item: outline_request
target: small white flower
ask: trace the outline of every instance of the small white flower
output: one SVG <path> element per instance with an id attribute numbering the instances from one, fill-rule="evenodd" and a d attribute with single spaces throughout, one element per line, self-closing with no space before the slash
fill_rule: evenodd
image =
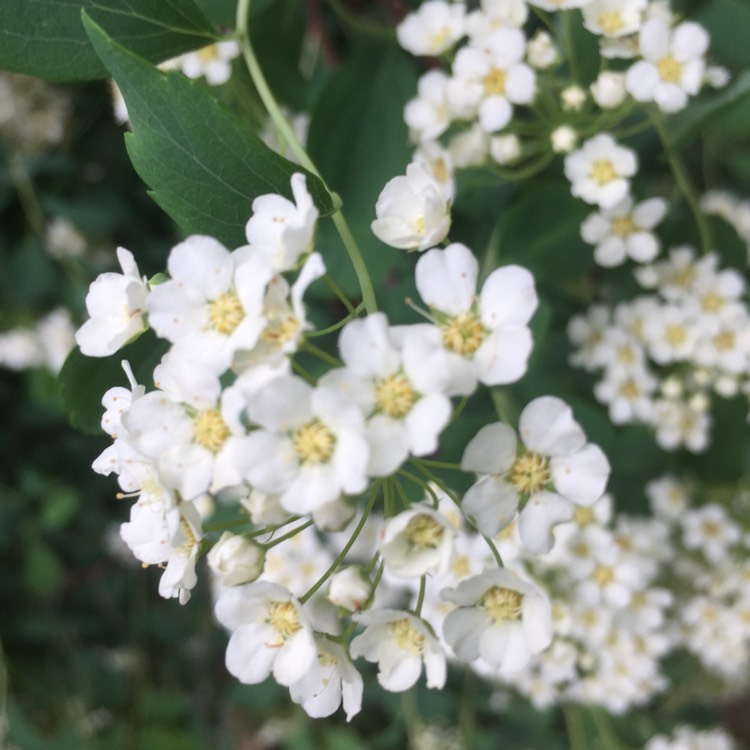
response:
<path id="1" fill-rule="evenodd" d="M 592 0 L 527 0 L 531 4 L 544 10 L 551 12 L 563 11 L 584 6 Z"/>
<path id="2" fill-rule="evenodd" d="M 430 141 L 437 138 L 445 132 L 452 119 L 452 113 L 446 97 L 446 90 L 448 79 L 447 74 L 440 70 L 429 70 L 418 80 L 418 96 L 406 103 L 404 111 L 404 119 L 409 128 L 413 139 L 419 142 Z"/>
<path id="3" fill-rule="evenodd" d="M 552 38 L 548 32 L 539 29 L 527 45 L 527 59 L 530 65 L 539 70 L 545 69 L 555 64 L 559 59 L 559 55 Z"/>
<path id="4" fill-rule="evenodd" d="M 207 556 L 208 564 L 217 579 L 225 586 L 235 586 L 256 580 L 263 571 L 264 553 L 263 548 L 241 535 L 236 535 L 227 531 L 223 533 L 219 540 L 213 546 Z"/>
<path id="5" fill-rule="evenodd" d="M 379 546 L 387 572 L 399 578 L 411 578 L 420 576 L 429 572 L 438 575 L 445 574 L 452 559 L 455 531 L 447 519 L 427 505 L 419 504 L 388 519 L 381 529 Z"/>
<path id="6" fill-rule="evenodd" d="M 188 77 L 194 79 L 205 77 L 210 86 L 217 86 L 227 82 L 231 75 L 232 70 L 231 61 L 240 55 L 240 46 L 237 40 L 226 40 L 183 55 L 169 62 L 169 68 L 179 68 Z"/>
<path id="7" fill-rule="evenodd" d="M 566 125 L 562 125 L 553 130 L 550 137 L 552 148 L 555 153 L 570 153 L 575 147 L 577 142 L 578 136 L 577 132 L 571 127 Z"/>
<path id="8" fill-rule="evenodd" d="M 353 639 L 350 645 L 350 653 L 355 658 L 360 656 L 379 665 L 378 680 L 382 687 L 393 692 L 401 692 L 413 686 L 419 678 L 424 663 L 427 688 L 443 688 L 446 678 L 446 664 L 444 651 L 427 624 L 419 618 L 406 612 L 388 609 L 370 610 L 354 618 L 366 626 L 365 631 Z"/>
<path id="9" fill-rule="evenodd" d="M 627 196 L 612 207 L 590 215 L 581 226 L 581 235 L 584 241 L 595 246 L 594 257 L 597 263 L 605 267 L 612 267 L 622 264 L 627 257 L 641 263 L 651 262 L 659 252 L 659 243 L 652 230 L 660 223 L 667 211 L 667 202 L 660 198 L 654 198 L 635 205 L 631 197 Z"/>
<path id="10" fill-rule="evenodd" d="M 501 165 L 509 164 L 517 160 L 521 155 L 521 142 L 517 135 L 511 133 L 491 137 L 489 146 L 490 154 L 494 161 Z"/>
<path id="11" fill-rule="evenodd" d="M 382 242 L 396 248 L 422 251 L 439 243 L 445 238 L 449 230 L 451 221 L 449 204 L 444 195 L 441 187 L 431 172 L 423 163 L 408 164 L 405 176 L 398 176 L 389 181 L 381 192 L 376 205 L 376 220 L 371 223 L 371 230 Z"/>
<path id="12" fill-rule="evenodd" d="M 339 570 L 331 576 L 328 592 L 328 598 L 334 604 L 351 612 L 359 611 L 367 600 L 372 590 L 372 583 L 358 566 L 349 566 Z"/>
<path id="13" fill-rule="evenodd" d="M 104 357 L 113 354 L 145 329 L 146 325 L 144 318 L 148 293 L 148 287 L 145 279 L 140 276 L 138 267 L 131 252 L 121 247 L 117 249 L 117 255 L 123 274 L 111 272 L 102 274 L 92 283 L 86 298 L 86 308 L 90 317 L 76 333 L 75 340 L 84 355 L 94 357 Z"/>
<path id="14" fill-rule="evenodd" d="M 603 109 L 613 109 L 619 107 L 623 102 L 627 94 L 625 86 L 625 78 L 624 74 L 613 71 L 602 71 L 594 82 L 590 87 L 591 94 L 597 105 Z"/>
<path id="15" fill-rule="evenodd" d="M 648 0 L 593 0 L 582 8 L 585 27 L 594 34 L 601 34 L 607 37 L 616 38 L 637 32 L 640 28 L 642 15 Z"/>
<path id="16" fill-rule="evenodd" d="M 581 149 L 570 154 L 565 159 L 565 175 L 571 182 L 571 193 L 589 203 L 596 204 L 603 208 L 611 208 L 625 197 L 629 190 L 629 179 L 636 173 L 638 164 L 635 152 L 627 148 L 618 145 L 609 134 L 600 134 L 584 142 Z"/>
<path id="17" fill-rule="evenodd" d="M 450 49 L 464 34 L 465 5 L 460 2 L 446 2 L 442 0 L 427 0 L 414 12 L 407 15 L 397 28 L 397 37 L 400 45 L 415 56 L 436 56 Z"/>
<path id="18" fill-rule="evenodd" d="M 587 97 L 586 90 L 576 85 L 565 87 L 560 95 L 563 109 L 567 111 L 580 111 L 585 103 Z"/>
<path id="19" fill-rule="evenodd" d="M 637 101 L 655 101 L 664 112 L 671 113 L 681 110 L 687 105 L 688 97 L 697 94 L 703 81 L 705 66 L 704 55 L 710 41 L 705 29 L 696 23 L 685 22 L 670 30 L 668 22 L 658 19 L 653 19 L 646 22 L 640 29 L 640 53 L 644 59 L 634 64 L 626 73 L 626 88 Z"/>
<path id="20" fill-rule="evenodd" d="M 459 658 L 469 662 L 480 657 L 494 671 L 504 677 L 517 674 L 529 663 L 531 656 L 545 650 L 552 640 L 552 618 L 550 601 L 541 590 L 506 569 L 493 569 L 463 581 L 454 589 L 444 589 L 440 596 L 458 606 L 446 616 L 443 627 L 444 637 Z"/>
<path id="21" fill-rule="evenodd" d="M 229 672 L 244 684 L 256 684 L 265 680 L 271 673 L 279 684 L 289 686 L 303 678 L 314 663 L 317 652 L 311 621 L 299 601 L 283 586 L 267 582 L 256 582 L 224 589 L 215 605 L 215 614 L 220 623 L 232 631 L 226 653 L 226 665 Z"/>

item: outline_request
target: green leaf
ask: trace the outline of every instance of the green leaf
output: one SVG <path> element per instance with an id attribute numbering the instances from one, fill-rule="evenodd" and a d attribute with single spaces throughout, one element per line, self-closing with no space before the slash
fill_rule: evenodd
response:
<path id="1" fill-rule="evenodd" d="M 672 118 L 670 125 L 671 138 L 674 146 L 679 147 L 689 140 L 716 117 L 724 113 L 738 103 L 747 101 L 750 94 L 750 71 L 746 70 L 724 89 L 710 96 L 704 96 L 694 102 L 680 114 Z"/>
<path id="2" fill-rule="evenodd" d="M 157 339 L 152 332 L 146 332 L 133 343 L 111 357 L 101 358 L 85 357 L 78 349 L 74 349 L 68 357 L 59 375 L 63 396 L 70 421 L 76 428 L 91 434 L 101 435 L 102 397 L 107 390 L 116 386 L 127 386 L 127 380 L 121 364 L 124 359 L 131 363 L 135 377 L 140 384 L 151 385 L 153 371 L 168 347 L 168 342 Z"/>
<path id="3" fill-rule="evenodd" d="M 81 10 L 86 10 L 92 19 L 110 29 L 114 38 L 146 58 L 158 62 L 211 43 L 217 36 L 193 0 L 3 0 L 0 4 L 0 68 L 55 81 L 68 81 L 107 77 L 107 72 L 90 43 L 81 21 Z"/>
<path id="4" fill-rule="evenodd" d="M 116 42 L 84 13 L 84 23 L 95 49 L 121 89 L 127 105 L 133 132 L 126 137 L 128 153 L 138 174 L 151 189 L 153 198 L 186 232 L 212 235 L 231 248 L 245 243 L 244 227 L 250 216 L 252 200 L 261 194 L 280 193 L 291 198 L 290 180 L 292 173 L 305 171 L 274 153 L 239 119 L 225 108 L 201 85 L 178 73 L 163 73 Z M 308 189 L 323 213 L 333 211 L 331 199 L 320 180 L 307 174 Z"/>
<path id="5" fill-rule="evenodd" d="M 328 183 L 343 199 L 343 211 L 364 257 L 377 292 L 387 301 L 382 293 L 393 288 L 402 276 L 401 269 L 408 265 L 408 275 L 412 276 L 414 260 L 405 253 L 386 246 L 371 233 L 370 224 L 374 219 L 377 198 L 388 180 L 404 172 L 411 156 L 407 128 L 403 121 L 403 106 L 416 95 L 416 77 L 408 57 L 395 46 L 358 38 L 353 44 L 354 54 L 334 75 L 322 93 L 313 112 L 308 141 L 309 153 Z M 358 287 L 350 262 L 330 223 L 326 222 L 320 226 L 318 244 L 324 251 L 328 268 L 346 291 L 353 295 Z"/>

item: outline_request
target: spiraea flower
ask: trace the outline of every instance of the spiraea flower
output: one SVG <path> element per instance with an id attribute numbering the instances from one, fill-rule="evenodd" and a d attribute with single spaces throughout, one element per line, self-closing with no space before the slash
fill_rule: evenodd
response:
<path id="1" fill-rule="evenodd" d="M 111 272 L 101 274 L 91 285 L 86 298 L 86 307 L 90 318 L 75 334 L 76 342 L 84 355 L 94 357 L 104 357 L 113 354 L 146 328 L 145 318 L 146 304 L 149 292 L 146 280 L 140 276 L 138 267 L 131 252 L 122 247 L 117 249 L 117 255 L 123 274 Z"/>
<path id="2" fill-rule="evenodd" d="M 547 648 L 552 638 L 552 612 L 549 598 L 539 589 L 506 569 L 493 569 L 472 577 L 458 584 L 456 588 L 443 590 L 440 597 L 458 606 L 444 620 L 443 631 L 446 640 L 459 658 L 470 662 L 480 657 L 494 673 L 504 676 L 516 674 L 528 664 L 532 656 Z"/>
<path id="3" fill-rule="evenodd" d="M 464 3 L 454 3 L 441 0 L 428 0 L 421 4 L 418 10 L 408 15 L 397 27 L 397 37 L 400 45 L 406 50 L 416 56 L 436 56 L 448 50 L 464 35 L 465 7 Z"/>
<path id="4" fill-rule="evenodd" d="M 398 249 L 417 250 L 422 251 L 439 243 L 445 238 L 449 230 L 451 221 L 449 203 L 446 199 L 442 189 L 430 170 L 423 163 L 411 163 L 407 167 L 405 176 L 398 176 L 389 181 L 381 192 L 376 204 L 376 218 L 371 225 L 371 230 L 382 242 Z"/>
<path id="5" fill-rule="evenodd" d="M 610 470 L 609 462 L 599 447 L 586 441 L 586 436 L 573 417 L 570 407 L 558 398 L 547 396 L 531 401 L 521 413 L 519 427 L 522 445 L 512 429 L 503 423 L 494 423 L 484 426 L 467 445 L 461 462 L 462 470 L 476 472 L 480 478 L 465 494 L 462 506 L 465 512 L 476 517 L 479 528 L 486 534 L 493 535 L 510 523 L 520 506 L 519 531 L 524 544 L 535 553 L 549 552 L 553 543 L 552 526 L 572 519 L 574 504 L 590 506 L 603 495 Z"/>
<path id="6" fill-rule="evenodd" d="M 568 155 L 564 161 L 565 175 L 571 181 L 571 194 L 589 203 L 596 204 L 605 209 L 612 208 L 629 193 L 629 178 L 636 173 L 638 164 L 636 155 L 632 150 L 618 145 L 610 135 L 602 133 L 586 141 L 580 149 Z"/>
<path id="7" fill-rule="evenodd" d="M 688 97 L 697 94 L 703 82 L 705 66 L 704 55 L 709 45 L 709 37 L 704 28 L 697 23 L 685 22 L 672 29 L 665 20 L 655 18 L 646 22 L 640 29 L 639 48 L 642 59 L 634 64 L 627 72 L 626 85 L 628 91 L 637 101 L 655 101 L 659 108 L 668 113 L 679 111 L 687 105 Z"/>
<path id="8" fill-rule="evenodd" d="M 350 654 L 355 657 L 363 656 L 367 661 L 379 663 L 378 680 L 382 687 L 393 692 L 401 692 L 410 688 L 417 682 L 424 664 L 427 688 L 442 688 L 446 679 L 446 661 L 443 649 L 425 621 L 407 612 L 389 609 L 369 610 L 356 617 L 357 621 L 366 626 L 365 631 L 353 639 L 350 645 Z"/>

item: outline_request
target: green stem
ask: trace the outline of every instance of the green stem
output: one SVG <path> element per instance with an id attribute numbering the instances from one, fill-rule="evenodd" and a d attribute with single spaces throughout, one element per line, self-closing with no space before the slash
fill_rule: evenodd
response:
<path id="1" fill-rule="evenodd" d="M 369 500 L 361 518 L 348 541 L 331 565 L 314 585 L 300 598 L 300 602 L 303 604 L 309 600 L 325 583 L 330 577 L 339 567 L 346 557 L 365 525 L 376 500 L 382 482 L 377 482 L 371 489 Z"/>
<path id="2" fill-rule="evenodd" d="M 361 304 L 357 306 L 352 314 L 348 315 L 343 319 L 337 323 L 323 329 L 318 330 L 305 334 L 305 338 L 314 338 L 326 335 L 334 332 L 342 328 L 350 321 L 358 318 L 363 307 Z"/>
<path id="3" fill-rule="evenodd" d="M 650 118 L 660 138 L 679 189 L 686 201 L 692 213 L 699 232 L 702 252 L 706 254 L 712 251 L 713 241 L 708 221 L 700 206 L 696 188 L 679 153 L 671 144 L 667 130 L 660 115 L 649 113 Z"/>
<path id="4" fill-rule="evenodd" d="M 269 115 L 280 134 L 303 167 L 322 181 L 327 191 L 332 195 L 336 209 L 332 218 L 356 272 L 366 311 L 371 314 L 377 311 L 377 305 L 371 280 L 360 251 L 340 209 L 340 200 L 330 189 L 305 150 L 300 143 L 283 114 L 268 84 L 252 47 L 248 32 L 249 11 L 251 0 L 239 0 L 236 17 L 236 32 L 244 60 L 256 89 Z"/>
<path id="5" fill-rule="evenodd" d="M 313 524 L 313 520 L 311 519 L 304 523 L 269 543 L 263 545 L 266 550 L 270 549 L 295 536 Z"/>
<path id="6" fill-rule="evenodd" d="M 562 710 L 567 732 L 570 750 L 588 750 L 588 746 L 584 724 L 579 711 L 575 706 L 569 705 L 565 705 Z"/>
<path id="7" fill-rule="evenodd" d="M 410 460 L 412 463 L 428 467 L 440 468 L 455 471 L 462 471 L 460 465 L 450 462 L 446 462 L 424 459 L 412 457 Z"/>
<path id="8" fill-rule="evenodd" d="M 322 349 L 308 341 L 304 341 L 301 346 L 301 350 L 306 351 L 320 359 L 322 361 L 336 368 L 342 367 L 342 362 Z"/>
<path id="9" fill-rule="evenodd" d="M 354 315 L 356 310 L 355 306 L 350 301 L 338 284 L 331 278 L 329 274 L 324 274 L 323 280 L 333 292 L 346 308 L 350 315 Z"/>
<path id="10" fill-rule="evenodd" d="M 505 567 L 501 556 L 495 544 L 491 538 L 485 534 L 481 534 L 491 551 L 499 567 Z M 471 524 L 475 527 L 479 531 L 475 524 Z"/>
<path id="11" fill-rule="evenodd" d="M 573 28 L 572 10 L 558 12 L 561 18 L 562 32 L 564 39 L 566 54 L 570 76 L 574 84 L 578 84 L 580 78 L 575 59 L 575 51 L 572 34 Z"/>
<path id="12" fill-rule="evenodd" d="M 420 581 L 420 587 L 416 604 L 413 611 L 416 616 L 421 616 L 421 612 L 424 601 L 426 589 L 426 575 L 422 575 Z"/>
<path id="13" fill-rule="evenodd" d="M 251 522 L 249 518 L 244 519 L 236 519 L 236 520 L 219 523 L 208 524 L 203 527 L 204 532 L 208 533 L 220 531 L 224 531 L 229 529 L 247 525 Z M 270 533 L 271 529 L 264 529 L 257 532 L 253 532 L 253 535 L 260 535 L 263 533 Z"/>
<path id="14" fill-rule="evenodd" d="M 19 198 L 23 212 L 32 230 L 44 241 L 46 237 L 46 231 L 47 223 L 44 211 L 40 203 L 32 181 L 21 158 L 17 157 L 12 160 L 11 167 L 11 176 Z"/>

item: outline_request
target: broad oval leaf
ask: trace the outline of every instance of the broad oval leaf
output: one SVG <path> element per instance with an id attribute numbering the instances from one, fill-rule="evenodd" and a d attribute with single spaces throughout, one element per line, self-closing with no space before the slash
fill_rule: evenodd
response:
<path id="1" fill-rule="evenodd" d="M 249 127 L 217 101 L 204 86 L 176 72 L 164 73 L 116 42 L 84 13 L 84 23 L 95 49 L 120 88 L 127 105 L 133 132 L 126 137 L 128 152 L 136 171 L 149 187 L 153 198 L 185 232 L 212 235 L 231 248 L 245 243 L 244 227 L 251 214 L 252 200 L 261 194 L 276 193 L 291 197 L 290 177 L 293 173 L 306 171 L 269 149 Z M 331 199 L 321 180 L 306 172 L 308 189 L 323 214 L 333 212 Z"/>
<path id="2" fill-rule="evenodd" d="M 217 38 L 211 26 L 193 0 L 1 0 L 0 5 L 0 68 L 55 81 L 71 81 L 107 77 L 107 71 L 92 46 L 81 22 L 81 13 L 84 9 L 96 22 L 105 26 L 117 40 L 146 58 L 158 62 L 211 43 Z"/>

